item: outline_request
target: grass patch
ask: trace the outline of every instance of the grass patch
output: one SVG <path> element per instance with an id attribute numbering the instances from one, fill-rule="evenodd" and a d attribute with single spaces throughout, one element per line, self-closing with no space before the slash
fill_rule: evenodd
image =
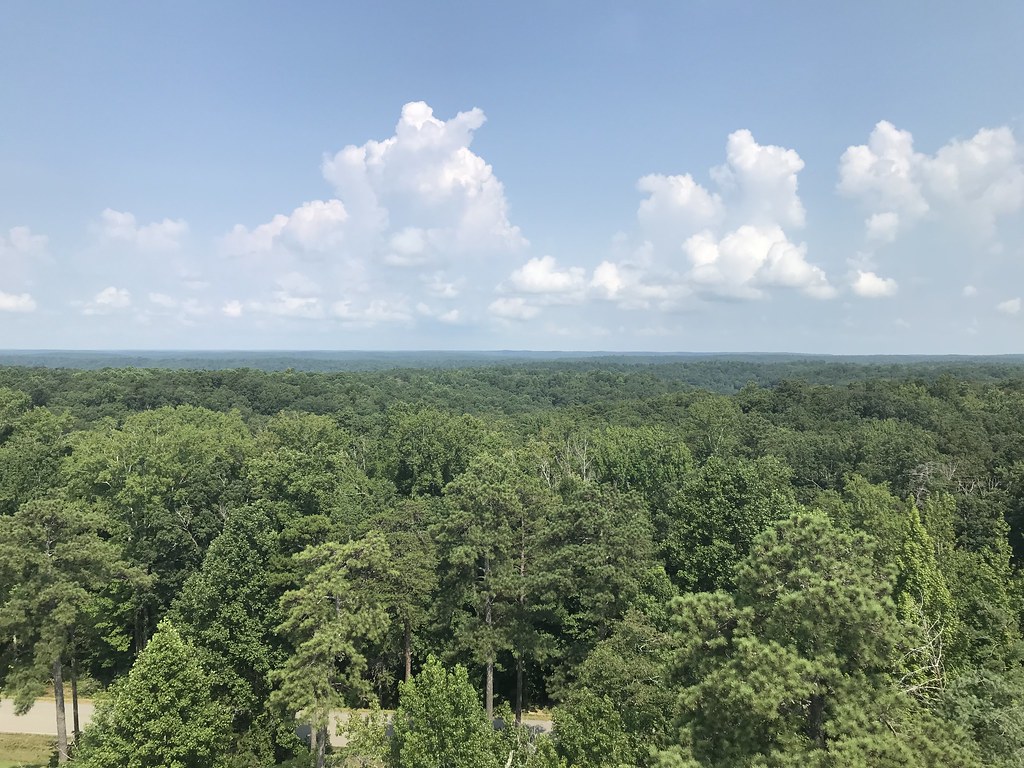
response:
<path id="1" fill-rule="evenodd" d="M 0 734 L 0 768 L 44 768 L 49 765 L 51 756 L 54 750 L 54 741 L 52 737 L 40 735 L 12 734 Z"/>

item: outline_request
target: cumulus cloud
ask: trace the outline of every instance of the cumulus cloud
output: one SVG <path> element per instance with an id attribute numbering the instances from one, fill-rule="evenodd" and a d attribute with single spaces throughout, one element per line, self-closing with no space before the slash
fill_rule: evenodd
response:
<path id="1" fill-rule="evenodd" d="M 179 248 L 181 239 L 188 231 L 187 223 L 182 220 L 173 220 L 165 218 L 161 221 L 140 225 L 132 213 L 107 208 L 101 214 L 100 231 L 107 240 L 124 242 L 142 250 L 153 251 L 167 251 Z"/>
<path id="2" fill-rule="evenodd" d="M 663 246 L 671 247 L 678 244 L 693 232 L 719 224 L 724 217 L 725 209 L 720 195 L 708 191 L 694 180 L 691 175 L 669 175 L 651 174 L 641 178 L 637 183 L 637 189 L 648 196 L 639 205 L 637 217 L 641 227 L 649 240 Z"/>
<path id="3" fill-rule="evenodd" d="M 868 201 L 869 205 L 883 212 L 901 214 L 908 218 L 917 218 L 928 212 L 929 208 L 919 182 L 919 167 L 924 157 L 915 152 L 913 137 L 909 131 L 900 130 L 886 120 L 876 124 L 867 144 L 847 147 L 840 160 L 840 178 L 838 189 L 843 195 Z"/>
<path id="4" fill-rule="evenodd" d="M 894 279 L 882 277 L 873 272 L 858 270 L 856 278 L 852 282 L 851 287 L 855 294 L 864 298 L 880 298 L 891 297 L 897 293 L 898 285 Z"/>
<path id="5" fill-rule="evenodd" d="M 109 286 L 96 294 L 91 301 L 85 304 L 83 308 L 83 313 L 89 315 L 105 314 L 129 308 L 132 304 L 132 298 L 130 292 L 126 289 Z"/>
<path id="6" fill-rule="evenodd" d="M 161 307 L 170 309 L 177 307 L 178 301 L 174 298 L 165 294 L 156 292 L 152 292 L 148 294 L 148 298 L 151 303 Z"/>
<path id="7" fill-rule="evenodd" d="M 250 229 L 238 224 L 221 240 L 224 250 L 230 255 L 240 256 L 272 253 L 277 247 L 294 248 L 302 251 L 323 252 L 338 247 L 344 239 L 345 225 L 349 217 L 344 204 L 338 200 L 315 200 L 304 203 L 289 214 L 277 214 L 270 221 Z"/>
<path id="8" fill-rule="evenodd" d="M 794 150 L 776 146 L 758 144 L 749 130 L 737 130 L 728 137 L 726 152 L 727 159 L 724 165 L 712 169 L 711 176 L 729 199 L 733 218 L 758 227 L 779 226 L 783 228 L 802 228 L 805 223 L 805 209 L 798 195 L 798 174 L 804 167 L 803 161 Z"/>
<path id="9" fill-rule="evenodd" d="M 10 229 L 6 236 L 0 234 L 0 256 L 27 255 L 40 255 L 46 251 L 48 244 L 47 236 L 32 233 L 30 227 L 18 226 Z"/>
<path id="10" fill-rule="evenodd" d="M 994 237 L 997 219 L 1024 209 L 1024 153 L 1009 127 L 979 130 L 971 139 L 950 141 L 932 156 L 916 151 L 912 134 L 882 120 L 872 130 L 867 144 L 848 147 L 840 159 L 838 191 L 861 202 L 873 212 L 866 222 L 866 236 L 885 243 L 894 240 L 899 230 L 907 228 L 931 213 L 939 212 L 960 220 L 983 238 Z"/>
<path id="11" fill-rule="evenodd" d="M 325 311 L 320 299 L 314 296 L 308 296 L 294 295 L 285 290 L 273 291 L 271 300 L 251 302 L 247 308 L 253 312 L 269 314 L 280 317 L 315 319 L 324 317 Z"/>
<path id="12" fill-rule="evenodd" d="M 150 292 L 147 296 L 150 306 L 142 311 L 142 317 L 148 317 L 155 315 L 163 317 L 172 316 L 187 324 L 191 324 L 198 318 L 209 314 L 209 308 L 192 297 L 178 298 L 159 292 Z"/>
<path id="13" fill-rule="evenodd" d="M 402 301 L 394 302 L 383 300 L 373 300 L 365 304 L 360 305 L 348 300 L 334 302 L 331 307 L 331 314 L 336 318 L 350 325 L 373 326 L 383 323 L 407 323 L 411 320 L 412 316 Z"/>
<path id="14" fill-rule="evenodd" d="M 431 318 L 439 322 L 452 325 L 460 323 L 462 319 L 462 314 L 459 309 L 439 310 L 423 302 L 419 302 L 416 307 L 416 312 L 423 317 Z"/>
<path id="15" fill-rule="evenodd" d="M 221 313 L 225 316 L 231 318 L 238 318 L 242 316 L 244 311 L 242 302 L 236 300 L 231 300 L 224 303 L 221 308 Z"/>
<path id="16" fill-rule="evenodd" d="M 708 232 L 699 233 L 688 239 L 683 247 L 692 265 L 689 275 L 694 284 L 702 290 L 708 290 L 719 295 L 740 298 L 760 298 L 764 288 L 777 286 L 798 289 L 814 298 L 824 299 L 833 297 L 835 293 L 823 270 L 806 262 L 806 245 L 793 245 L 779 226 L 759 227 L 744 225 L 719 240 Z"/>
<path id="17" fill-rule="evenodd" d="M 758 143 L 749 130 L 737 130 L 727 138 L 725 163 L 710 170 L 710 177 L 717 188 L 714 192 L 698 184 L 689 174 L 678 176 L 649 175 L 641 179 L 637 187 L 647 194 L 637 210 L 643 244 L 630 260 L 606 261 L 597 267 L 590 281 L 591 288 L 605 298 L 628 301 L 630 306 L 645 307 L 660 299 L 664 308 L 692 293 L 711 298 L 755 299 L 765 296 L 770 289 L 789 288 L 818 299 L 832 298 L 836 293 L 822 269 L 808 261 L 806 244 L 795 242 L 786 231 L 803 228 L 807 214 L 798 193 L 798 176 L 805 163 L 793 149 Z"/>
<path id="18" fill-rule="evenodd" d="M 804 227 L 807 214 L 798 193 L 798 175 L 805 165 L 794 149 L 759 144 L 748 130 L 738 130 L 727 138 L 725 163 L 709 170 L 715 192 L 701 185 L 690 174 L 674 175 L 650 174 L 639 179 L 637 189 L 646 195 L 636 211 L 641 240 L 623 257 L 603 260 L 589 275 L 579 267 L 559 268 L 553 257 L 532 258 L 516 270 L 501 284 L 504 291 L 520 294 L 522 301 L 491 304 L 491 314 L 522 319 L 536 309 L 541 294 L 549 304 L 558 296 L 577 300 L 585 296 L 614 302 L 622 309 L 676 310 L 694 293 L 707 298 L 758 299 L 778 288 L 792 289 L 821 300 L 837 295 L 824 270 L 808 261 L 806 244 L 795 242 L 785 230 Z"/>
<path id="19" fill-rule="evenodd" d="M 435 117 L 432 109 L 423 101 L 405 104 L 393 136 L 381 141 L 372 140 L 360 145 L 349 145 L 323 161 L 322 173 L 357 218 L 367 240 L 371 240 L 377 252 L 398 262 L 415 255 L 414 263 L 435 259 L 444 254 L 515 249 L 527 244 L 518 227 L 511 224 L 503 185 L 494 174 L 492 167 L 470 149 L 475 131 L 485 123 L 485 114 L 474 108 L 445 121 Z"/>
<path id="20" fill-rule="evenodd" d="M 962 290 L 962 295 L 967 298 L 971 298 L 977 295 L 977 288 L 972 285 L 965 285 Z"/>
<path id="21" fill-rule="evenodd" d="M 1001 302 L 995 306 L 999 312 L 1010 315 L 1015 315 L 1019 313 L 1022 306 L 1022 302 L 1021 298 L 1018 297 Z"/>
<path id="22" fill-rule="evenodd" d="M 35 301 L 29 293 L 13 294 L 0 291 L 0 312 L 5 312 L 26 313 L 34 311 L 37 305 Z"/>
<path id="23" fill-rule="evenodd" d="M 899 228 L 900 221 L 899 214 L 889 211 L 885 212 L 873 214 L 865 221 L 866 233 L 867 238 L 872 241 L 883 242 L 893 242 L 896 238 Z"/>
<path id="24" fill-rule="evenodd" d="M 450 302 L 461 295 L 465 284 L 495 286 L 509 267 L 501 258 L 528 246 L 518 227 L 510 223 L 504 187 L 488 163 L 471 149 L 475 132 L 485 124 L 484 112 L 475 108 L 443 120 L 425 102 L 413 102 L 405 105 L 392 136 L 347 146 L 324 157 L 320 171 L 333 190 L 332 199 L 311 201 L 256 226 L 237 225 L 222 237 L 222 253 L 234 257 L 252 256 L 259 259 L 255 276 L 248 278 L 250 298 L 238 298 L 238 311 L 335 320 L 345 325 L 402 324 L 421 317 L 452 323 L 464 317 Z M 421 304 L 431 307 L 429 315 L 412 309 Z"/>
<path id="25" fill-rule="evenodd" d="M 547 255 L 542 257 L 530 259 L 526 264 L 512 272 L 508 281 L 508 286 L 511 290 L 534 294 L 577 294 L 586 287 L 585 269 L 574 267 L 563 270 L 558 269 L 556 261 L 553 257 Z"/>
<path id="26" fill-rule="evenodd" d="M 500 319 L 520 321 L 528 320 L 537 316 L 541 310 L 537 307 L 530 304 L 522 297 L 502 297 L 493 301 L 488 308 L 491 314 Z"/>

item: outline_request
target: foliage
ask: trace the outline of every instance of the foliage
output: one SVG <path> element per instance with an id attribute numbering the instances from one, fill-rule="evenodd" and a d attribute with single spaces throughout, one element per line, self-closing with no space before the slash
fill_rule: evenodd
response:
<path id="1" fill-rule="evenodd" d="M 343 544 L 334 542 L 308 547 L 295 557 L 303 576 L 299 586 L 281 596 L 281 606 L 285 619 L 278 629 L 293 643 L 294 651 L 272 675 L 278 686 L 271 698 L 288 713 L 305 721 L 316 731 L 326 731 L 333 710 L 366 700 L 371 692 L 366 677 L 366 643 L 379 640 L 387 626 L 387 609 L 376 590 L 376 584 L 388 575 L 390 554 L 385 539 L 374 533 L 359 540 Z"/>
<path id="2" fill-rule="evenodd" d="M 212 696 L 212 679 L 197 660 L 193 650 L 170 622 L 163 622 L 127 676 L 99 706 L 93 723 L 84 733 L 81 747 L 72 764 L 84 768 L 216 768 L 227 765 L 228 728 L 230 723 L 230 712 Z"/>
<path id="3" fill-rule="evenodd" d="M 394 716 L 394 733 L 391 745 L 391 765 L 396 768 L 497 768 L 499 759 L 494 750 L 493 730 L 464 667 L 458 666 L 448 672 L 436 658 L 430 658 L 413 681 L 400 683 L 400 705 Z"/>

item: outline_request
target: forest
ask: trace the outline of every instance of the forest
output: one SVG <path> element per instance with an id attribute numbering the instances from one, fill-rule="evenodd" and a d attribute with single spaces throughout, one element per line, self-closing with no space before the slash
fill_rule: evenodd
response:
<path id="1" fill-rule="evenodd" d="M 1023 360 L 593 359 L 575 360 L 451 360 L 433 367 L 362 366 L 362 370 L 152 367 L 50 368 L 34 363 L 0 366 L 0 689 L 23 710 L 44 695 L 57 701 L 55 761 L 81 768 L 261 768 L 275 766 L 410 768 L 704 768 L 1024 766 L 1024 364 Z M 78 698 L 98 701 L 92 724 L 79 728 Z M 522 716 L 538 709 L 553 728 L 531 728 Z"/>

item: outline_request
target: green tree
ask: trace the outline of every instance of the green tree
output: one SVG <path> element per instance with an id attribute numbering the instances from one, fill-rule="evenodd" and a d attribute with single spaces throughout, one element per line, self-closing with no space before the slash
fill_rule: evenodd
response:
<path id="1" fill-rule="evenodd" d="M 210 545 L 200 570 L 190 577 L 172 606 L 170 616 L 185 640 L 191 644 L 204 668 L 210 671 L 214 696 L 233 712 L 233 729 L 239 740 L 236 751 L 251 751 L 265 759 L 273 747 L 274 725 L 266 709 L 270 691 L 269 673 L 283 662 L 281 643 L 274 630 L 280 622 L 276 597 L 272 585 L 271 562 L 277 548 L 277 539 L 271 517 L 258 505 L 231 510 L 223 531 Z"/>
<path id="2" fill-rule="evenodd" d="M 689 475 L 670 506 L 668 517 L 659 524 L 667 572 L 682 590 L 710 591 L 731 586 L 735 564 L 748 552 L 754 538 L 773 522 L 798 509 L 790 482 L 791 471 L 781 461 L 771 456 L 754 459 L 728 459 L 712 456 L 695 472 Z"/>
<path id="3" fill-rule="evenodd" d="M 671 731 L 670 722 L 676 696 L 668 681 L 669 670 L 674 648 L 671 636 L 663 627 L 667 622 L 666 610 L 660 608 L 657 618 L 633 608 L 616 627 L 611 636 L 598 644 L 579 668 L 576 682 L 554 712 L 555 730 L 559 752 L 568 758 L 569 765 L 596 768 L 618 768 L 621 764 L 634 768 L 651 765 L 652 750 L 665 747 Z"/>
<path id="4" fill-rule="evenodd" d="M 402 405 L 389 412 L 387 429 L 382 442 L 384 474 L 392 479 L 400 494 L 441 496 L 445 487 L 466 469 L 484 437 L 483 425 L 475 418 L 468 416 L 457 416 L 429 407 L 414 411 Z"/>
<path id="5" fill-rule="evenodd" d="M 892 600 L 892 573 L 878 570 L 869 538 L 837 529 L 824 515 L 800 513 L 761 533 L 737 570 L 735 596 L 722 592 L 687 595 L 675 601 L 679 648 L 673 679 L 680 689 L 677 744 L 663 753 L 662 766 L 884 766 L 981 765 L 968 737 L 904 687 L 899 662 L 905 649 L 905 635 Z"/>
<path id="6" fill-rule="evenodd" d="M 252 452 L 246 459 L 245 474 L 257 499 L 287 504 L 288 518 L 280 522 L 285 525 L 303 525 L 302 518 L 319 518 L 336 531 L 336 538 L 347 538 L 357 534 L 378 506 L 388 499 L 388 484 L 371 481 L 352 456 L 352 437 L 329 416 L 284 412 L 272 417 L 256 437 Z"/>
<path id="7" fill-rule="evenodd" d="M 280 603 L 285 619 L 278 629 L 293 643 L 294 651 L 272 675 L 278 686 L 271 698 L 289 713 L 310 725 L 314 766 L 320 768 L 324 765 L 327 731 L 332 711 L 367 700 L 372 692 L 366 677 L 367 643 L 379 641 L 386 631 L 388 623 L 387 607 L 377 587 L 390 576 L 390 552 L 384 537 L 374 532 L 361 539 L 343 544 L 334 542 L 309 547 L 295 556 L 302 577 L 298 587 L 284 594 Z"/>
<path id="8" fill-rule="evenodd" d="M 672 586 L 655 555 L 654 534 L 649 515 L 641 497 L 633 493 L 624 493 L 612 487 L 591 482 L 579 484 L 565 492 L 562 500 L 552 511 L 550 553 L 545 572 L 560 650 L 548 680 L 549 689 L 558 696 L 578 674 L 581 665 L 597 644 L 609 638 L 630 608 L 667 601 L 673 593 Z"/>
<path id="9" fill-rule="evenodd" d="M 411 681 L 400 683 L 400 703 L 394 717 L 394 731 L 392 741 L 392 768 L 498 768 L 499 764 L 491 722 L 481 705 L 477 694 L 470 683 L 466 669 L 458 665 L 449 673 L 436 658 L 430 658 L 420 672 Z"/>
<path id="10" fill-rule="evenodd" d="M 118 548 L 104 537 L 104 521 L 81 505 L 61 498 L 48 498 L 25 503 L 12 515 L 0 517 L 0 633 L 3 651 L 3 685 L 6 692 L 14 697 L 17 711 L 26 712 L 48 683 L 53 684 L 57 719 L 56 728 L 59 762 L 67 762 L 68 748 L 64 692 L 65 664 L 73 660 L 72 652 L 76 633 L 83 632 L 97 597 L 116 575 L 126 576 Z"/>
<path id="11" fill-rule="evenodd" d="M 71 427 L 71 419 L 65 415 L 57 415 L 44 408 L 31 408 L 30 398 L 23 393 L 0 387 L 0 514 L 13 514 L 23 502 L 49 494 L 60 480 L 59 470 L 61 458 L 66 447 L 66 439 Z"/>
<path id="12" fill-rule="evenodd" d="M 81 748 L 72 763 L 83 768 L 215 768 L 228 765 L 228 729 L 231 718 L 229 710 L 217 701 L 212 692 L 212 680 L 197 659 L 193 648 L 184 641 L 171 623 L 164 620 L 124 681 L 115 686 L 107 699 L 98 706 L 93 723 L 84 731 Z"/>
<path id="13" fill-rule="evenodd" d="M 406 682 L 411 679 L 415 641 L 430 617 L 430 607 L 437 588 L 438 578 L 437 572 L 438 560 L 435 543 L 430 535 L 430 528 L 437 522 L 442 507 L 437 499 L 430 497 L 400 499 L 395 506 L 384 510 L 374 517 L 374 525 L 385 536 L 392 554 L 392 577 L 380 587 L 386 592 L 386 601 L 394 619 L 393 624 L 401 633 L 400 644 Z"/>
<path id="14" fill-rule="evenodd" d="M 537 476 L 526 471 L 523 457 L 511 451 L 498 455 L 483 453 L 474 458 L 468 469 L 445 489 L 448 513 L 438 528 L 443 621 L 451 626 L 455 643 L 472 654 L 475 661 L 485 666 L 485 707 L 488 717 L 493 714 L 495 665 L 501 652 L 511 651 L 516 665 L 516 716 L 521 714 L 523 698 L 523 672 L 526 661 L 542 653 L 544 641 L 533 618 L 542 607 L 537 600 L 541 580 L 547 575 L 545 522 L 552 498 Z"/>
<path id="15" fill-rule="evenodd" d="M 230 505 L 242 496 L 241 469 L 250 438 L 248 430 L 237 413 L 225 414 L 187 406 L 130 414 L 121 428 L 105 428 L 77 434 L 64 466 L 70 494 L 97 507 L 112 521 L 115 538 L 122 544 L 126 558 L 153 577 L 117 609 L 119 618 L 134 638 L 134 651 L 141 651 L 152 630 L 190 574 L 198 568 L 208 545 L 219 534 Z"/>

